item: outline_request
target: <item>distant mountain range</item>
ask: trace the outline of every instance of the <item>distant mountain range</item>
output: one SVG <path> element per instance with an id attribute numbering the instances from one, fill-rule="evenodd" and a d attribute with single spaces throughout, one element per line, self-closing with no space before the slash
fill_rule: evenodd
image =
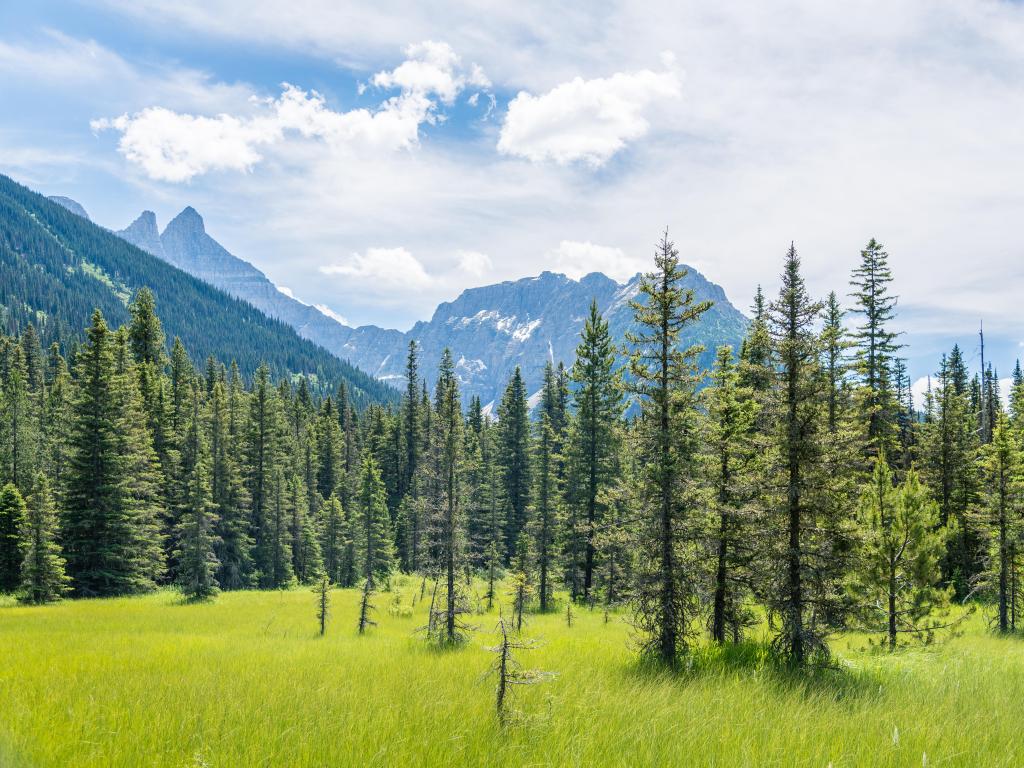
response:
<path id="1" fill-rule="evenodd" d="M 58 339 L 67 344 L 80 339 L 95 307 L 101 309 L 109 324 L 115 327 L 129 321 L 128 305 L 137 290 L 145 285 L 153 291 L 168 340 L 179 336 L 198 366 L 210 355 L 226 363 L 236 359 L 244 375 L 251 375 L 262 361 L 268 363 L 275 377 L 309 375 L 315 389 L 328 392 L 345 382 L 356 405 L 397 401 L 398 392 L 300 335 L 287 323 L 267 316 L 251 304 L 216 287 L 214 280 L 205 281 L 167 263 L 168 259 L 156 258 L 89 220 L 84 208 L 68 198 L 48 199 L 0 174 L 0 328 L 9 333 L 20 333 L 29 322 L 35 325 L 45 343 Z M 167 242 L 175 242 L 171 231 Z"/>
<path id="2" fill-rule="evenodd" d="M 258 268 L 229 252 L 207 233 L 203 219 L 192 207 L 186 207 L 159 232 L 155 215 L 147 210 L 118 235 L 125 240 L 293 327 L 298 333 L 381 380 L 402 386 L 408 343 L 414 339 L 420 347 L 421 371 L 432 383 L 444 347 L 452 349 L 464 398 L 477 394 L 486 406 L 498 399 L 515 367 L 520 365 L 530 394 L 539 392 L 546 360 L 571 365 L 590 302 L 595 299 L 619 342 L 633 322 L 629 301 L 638 293 L 639 275 L 622 284 L 598 272 L 576 280 L 549 271 L 533 277 L 465 290 L 456 300 L 440 304 L 429 321 L 422 321 L 406 332 L 369 325 L 353 328 L 280 291 Z M 702 343 L 706 349 L 701 362 L 710 365 L 716 347 L 726 343 L 738 347 L 748 320 L 730 303 L 722 289 L 691 268 L 684 283 L 693 288 L 698 299 L 711 299 L 715 305 L 684 335 L 683 344 Z"/>

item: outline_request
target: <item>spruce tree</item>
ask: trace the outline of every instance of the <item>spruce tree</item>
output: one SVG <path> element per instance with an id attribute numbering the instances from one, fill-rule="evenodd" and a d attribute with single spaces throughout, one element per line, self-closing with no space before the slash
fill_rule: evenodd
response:
<path id="1" fill-rule="evenodd" d="M 185 474 L 182 501 L 183 505 L 175 528 L 176 546 L 174 556 L 177 566 L 177 583 L 186 599 L 193 601 L 206 600 L 216 595 L 219 590 L 216 575 L 220 566 L 214 549 L 218 546 L 216 508 L 212 498 L 209 465 L 210 461 L 208 445 L 203 434 L 199 399 L 200 395 L 198 382 L 193 382 L 189 420 L 186 428 L 182 453 Z"/>
<path id="2" fill-rule="evenodd" d="M 775 585 L 765 597 L 770 608 L 782 621 L 775 643 L 780 654 L 798 666 L 829 653 L 825 637 L 829 627 L 840 620 L 836 604 L 847 558 L 841 556 L 848 551 L 843 534 L 843 500 L 832 498 L 833 471 L 841 462 L 828 462 L 828 439 L 823 376 L 821 370 L 821 339 L 815 328 L 823 305 L 810 299 L 800 269 L 800 260 L 792 244 L 787 252 L 779 295 L 768 311 L 768 322 L 772 335 L 776 380 L 771 407 L 776 414 L 773 480 L 769 484 L 782 490 L 772 501 L 766 529 L 767 560 L 770 570 L 768 583 Z"/>
<path id="3" fill-rule="evenodd" d="M 48 481 L 43 473 L 38 472 L 28 500 L 25 526 L 22 535 L 21 600 L 26 603 L 41 604 L 58 601 L 70 590 L 69 580 L 65 572 L 65 562 L 59 544 L 59 526 Z"/>
<path id="4" fill-rule="evenodd" d="M 982 453 L 985 488 L 985 506 L 988 512 L 987 527 L 990 533 L 988 580 L 992 585 L 997 607 L 997 624 L 1000 632 L 1010 631 L 1012 606 L 1011 583 L 1013 564 L 1014 542 L 1019 541 L 1022 533 L 1022 509 L 1021 500 L 1022 486 L 1021 445 L 1019 439 L 1008 426 L 1004 415 L 1000 411 L 995 420 L 991 443 L 985 446 Z"/>
<path id="5" fill-rule="evenodd" d="M 654 271 L 641 278 L 638 299 L 631 302 L 637 330 L 627 334 L 630 378 L 626 388 L 640 406 L 638 448 L 643 474 L 638 512 L 644 520 L 638 543 L 640 568 L 635 596 L 636 626 L 644 638 L 645 649 L 657 655 L 663 663 L 675 667 L 698 609 L 697 576 L 691 542 L 699 525 L 694 485 L 697 432 L 695 428 L 696 361 L 700 348 L 678 349 L 680 335 L 710 308 L 710 301 L 697 302 L 693 290 L 682 285 L 687 272 L 666 232 L 656 250 Z"/>
<path id="6" fill-rule="evenodd" d="M 436 439 L 437 474 L 440 492 L 435 517 L 436 544 L 438 564 L 445 580 L 443 619 L 443 642 L 452 643 L 462 640 L 463 630 L 458 617 L 464 610 L 456 579 L 465 562 L 465 517 L 462 503 L 463 441 L 463 422 L 458 384 L 450 351 L 445 349 L 440 362 L 438 381 L 435 389 Z"/>
<path id="7" fill-rule="evenodd" d="M 216 536 L 214 550 L 218 562 L 217 581 L 221 588 L 229 590 L 241 589 L 250 585 L 252 570 L 252 542 L 249 523 L 249 500 L 238 464 L 231 435 L 231 418 L 228 394 L 224 383 L 218 380 L 213 383 L 208 406 L 208 418 L 211 499 L 216 521 Z"/>
<path id="8" fill-rule="evenodd" d="M 77 375 L 62 529 L 64 553 L 76 596 L 99 596 L 123 594 L 151 589 L 162 569 L 157 509 L 158 494 L 155 457 L 131 366 L 123 357 L 127 346 L 115 340 L 100 312 L 95 311 L 85 344 L 76 356 Z"/>
<path id="9" fill-rule="evenodd" d="M 351 538 L 351 534 L 346 517 L 339 500 L 333 495 L 324 501 L 321 513 L 322 523 L 322 532 L 321 551 L 325 571 L 332 583 L 340 585 L 347 585 L 346 572 L 346 564 L 347 552 Z"/>
<path id="10" fill-rule="evenodd" d="M 498 408 L 498 435 L 496 456 L 502 471 L 503 479 L 503 494 L 507 507 L 505 538 L 508 558 L 513 556 L 515 543 L 526 525 L 532 479 L 530 472 L 531 457 L 529 413 L 525 384 L 520 370 L 517 366 L 504 393 Z"/>
<path id="11" fill-rule="evenodd" d="M 883 449 L 891 452 L 894 445 L 897 406 L 892 378 L 892 367 L 895 353 L 901 347 L 896 342 L 897 334 L 890 330 L 889 325 L 894 318 L 897 297 L 889 293 L 893 278 L 883 246 L 872 238 L 862 252 L 860 264 L 852 271 L 851 282 L 855 304 L 854 312 L 862 316 L 863 320 L 854 332 L 855 366 L 860 382 L 857 392 L 859 418 L 867 449 L 873 456 Z"/>
<path id="12" fill-rule="evenodd" d="M 358 529 L 356 533 L 356 550 L 358 554 L 360 575 L 371 585 L 368 589 L 372 592 L 378 582 L 387 580 L 394 566 L 393 541 L 390 529 L 390 519 L 386 504 L 386 493 L 377 463 L 368 452 L 363 459 L 360 477 Z"/>
<path id="13" fill-rule="evenodd" d="M 280 506 L 284 506 L 283 472 L 281 472 L 282 422 L 277 392 L 271 384 L 267 367 L 262 365 L 256 372 L 250 397 L 246 439 L 245 457 L 246 469 L 245 483 L 251 502 L 251 532 L 253 540 L 253 565 L 260 587 L 273 588 L 280 585 L 275 576 L 282 574 L 282 569 L 275 567 L 274 514 L 275 492 L 281 493 Z M 281 482 L 276 482 L 278 472 L 282 475 Z"/>
<path id="14" fill-rule="evenodd" d="M 611 338 L 608 324 L 599 313 L 596 301 L 592 301 L 571 372 L 572 400 L 575 412 L 571 419 L 570 436 L 567 442 L 567 467 L 566 500 L 570 518 L 568 555 L 573 598 L 589 599 L 594 585 L 595 571 L 598 565 L 597 533 L 603 523 L 598 498 L 614 484 L 618 470 L 621 445 L 618 427 L 623 412 L 621 380 L 616 370 L 616 350 Z"/>
<path id="15" fill-rule="evenodd" d="M 758 451 L 751 434 L 758 407 L 750 388 L 741 386 L 739 372 L 730 346 L 723 346 L 718 349 L 710 387 L 704 390 L 707 418 L 704 466 L 710 493 L 710 505 L 716 518 L 711 539 L 715 557 L 711 625 L 711 638 L 721 644 L 730 638 L 737 643 L 744 627 L 752 622 L 749 605 L 752 574 L 756 559 L 755 519 L 752 507 L 756 497 L 755 478 L 760 477 L 762 468 L 757 465 Z"/>
<path id="16" fill-rule="evenodd" d="M 534 488 L 529 526 L 532 535 L 538 583 L 539 606 L 540 612 L 548 612 L 552 607 L 557 546 L 556 537 L 560 529 L 562 505 L 560 484 L 557 475 L 556 464 L 557 460 L 555 432 L 549 415 L 545 412 L 536 424 L 535 455 L 533 472 Z"/>
<path id="17" fill-rule="evenodd" d="M 23 547 L 22 537 L 27 514 L 25 501 L 18 489 L 13 483 L 7 483 L 0 491 L 0 592 L 14 592 L 22 583 Z"/>

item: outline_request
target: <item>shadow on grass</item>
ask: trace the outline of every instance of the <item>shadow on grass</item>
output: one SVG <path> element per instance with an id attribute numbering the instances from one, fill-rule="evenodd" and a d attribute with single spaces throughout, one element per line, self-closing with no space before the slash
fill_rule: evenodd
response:
<path id="1" fill-rule="evenodd" d="M 666 667 L 660 659 L 641 655 L 628 668 L 628 674 L 652 680 L 685 684 L 706 680 L 743 678 L 760 682 L 795 694 L 825 698 L 838 702 L 879 696 L 884 682 L 876 670 L 853 667 L 835 658 L 800 667 L 777 655 L 768 643 L 752 641 L 720 645 L 709 643 L 692 648 L 675 669 Z"/>

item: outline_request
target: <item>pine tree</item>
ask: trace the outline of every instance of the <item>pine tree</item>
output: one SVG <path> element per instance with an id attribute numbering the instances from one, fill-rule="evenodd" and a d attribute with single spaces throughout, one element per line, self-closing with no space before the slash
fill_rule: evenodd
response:
<path id="1" fill-rule="evenodd" d="M 371 454 L 367 453 L 363 460 L 360 483 L 359 502 L 359 516 L 356 546 L 359 558 L 360 574 L 370 586 L 366 589 L 372 592 L 377 582 L 387 580 L 394 566 L 393 541 L 390 529 L 390 520 L 386 504 L 386 495 L 379 468 Z"/>
<path id="2" fill-rule="evenodd" d="M 440 362 L 438 381 L 435 389 L 436 439 L 437 473 L 440 491 L 438 507 L 435 511 L 436 542 L 438 563 L 445 579 L 444 608 L 443 615 L 444 643 L 455 643 L 462 639 L 464 628 L 459 621 L 459 614 L 465 611 L 456 580 L 457 574 L 464 565 L 465 551 L 465 523 L 462 499 L 463 423 L 458 385 L 450 351 L 446 349 Z"/>
<path id="3" fill-rule="evenodd" d="M 595 570 L 598 565 L 597 533 L 603 522 L 598 499 L 615 482 L 619 464 L 618 458 L 621 447 L 617 425 L 623 413 L 621 380 L 616 370 L 616 350 L 611 338 L 608 323 L 602 318 L 594 300 L 582 332 L 571 373 L 572 395 L 575 413 L 571 420 L 570 436 L 567 442 L 567 467 L 566 500 L 570 517 L 568 557 L 573 598 L 589 599 L 594 585 Z"/>
<path id="4" fill-rule="evenodd" d="M 38 432 L 38 420 L 34 415 L 34 405 L 29 386 L 29 377 L 24 353 L 20 344 L 12 344 L 8 346 L 0 391 L 0 479 L 14 484 L 24 496 L 30 490 L 37 464 Z"/>
<path id="5" fill-rule="evenodd" d="M 23 557 L 22 537 L 26 519 L 26 504 L 17 487 L 12 483 L 7 483 L 0 491 L 0 592 L 14 592 L 21 584 Z"/>
<path id="6" fill-rule="evenodd" d="M 959 348 L 955 346 L 950 355 L 942 357 L 936 383 L 926 403 L 926 420 L 921 430 L 920 445 L 923 476 L 939 504 L 941 524 L 955 527 L 955 536 L 950 542 L 943 566 L 943 578 L 954 586 L 956 597 L 962 599 L 970 594 L 982 570 L 983 548 L 977 522 L 971 513 L 979 498 L 979 480 L 975 464 L 978 446 L 974 414 L 971 409 L 966 370 Z"/>
<path id="7" fill-rule="evenodd" d="M 1010 630 L 1013 597 L 1011 593 L 1011 573 L 1013 569 L 1013 543 L 1020 540 L 1022 529 L 1021 499 L 1022 489 L 1021 444 L 1008 426 L 1004 415 L 998 411 L 994 424 L 991 443 L 985 446 L 982 454 L 988 515 L 987 526 L 991 533 L 989 579 L 995 586 L 998 628 L 1002 633 Z"/>
<path id="8" fill-rule="evenodd" d="M 351 539 L 351 534 L 345 514 L 340 501 L 333 495 L 324 501 L 321 513 L 323 536 L 321 544 L 321 549 L 325 572 L 333 584 L 347 585 L 346 573 L 349 569 L 346 565 L 347 552 Z"/>
<path id="9" fill-rule="evenodd" d="M 246 439 L 246 486 L 251 502 L 251 529 L 253 540 L 253 564 L 260 587 L 273 588 L 280 586 L 275 575 L 283 575 L 283 568 L 275 568 L 275 557 L 278 553 L 274 538 L 274 493 L 280 493 L 279 506 L 283 508 L 285 491 L 281 466 L 282 422 L 277 392 L 271 384 L 267 367 L 262 365 L 256 372 L 250 399 Z M 282 474 L 278 483 L 277 474 Z"/>
<path id="10" fill-rule="evenodd" d="M 52 496 L 45 474 L 38 472 L 28 500 L 26 518 L 22 536 L 21 601 L 33 604 L 42 604 L 60 600 L 69 590 L 69 580 L 65 573 L 65 562 L 58 542 L 59 534 L 58 518 L 54 509 Z"/>
<path id="11" fill-rule="evenodd" d="M 632 302 L 637 331 L 627 334 L 630 375 L 627 388 L 641 408 L 638 448 L 643 474 L 639 512 L 644 520 L 639 542 L 641 569 L 635 597 L 637 628 L 645 638 L 645 647 L 668 665 L 675 666 L 698 608 L 697 582 L 691 545 L 697 516 L 694 490 L 696 445 L 695 411 L 696 359 L 701 348 L 677 349 L 681 331 L 699 320 L 712 304 L 695 300 L 693 290 L 682 286 L 687 272 L 679 263 L 678 253 L 666 232 L 655 251 L 655 271 L 642 277 L 639 289 L 641 298 Z"/>
<path id="12" fill-rule="evenodd" d="M 87 332 L 87 342 L 76 357 L 77 386 L 70 446 L 62 537 L 67 566 L 77 596 L 97 596 L 123 594 L 151 589 L 162 568 L 157 513 L 156 462 L 131 367 L 120 353 L 115 366 L 115 352 L 123 352 L 124 346 L 111 334 L 101 313 L 97 311 Z"/>
<path id="13" fill-rule="evenodd" d="M 824 636 L 829 624 L 838 620 L 834 602 L 843 573 L 840 508 L 831 497 L 832 470 L 837 463 L 827 463 L 827 436 L 822 375 L 820 368 L 821 340 L 814 327 L 823 305 L 810 299 L 800 269 L 800 260 L 792 244 L 787 254 L 778 299 L 770 305 L 768 320 L 773 340 L 773 358 L 777 375 L 772 407 L 777 415 L 775 431 L 775 486 L 784 489 L 773 505 L 767 526 L 767 561 L 774 571 L 775 588 L 766 597 L 769 606 L 782 621 L 775 647 L 796 666 L 829 652 Z"/>
<path id="14" fill-rule="evenodd" d="M 711 540 L 715 551 L 714 594 L 712 603 L 711 636 L 717 643 L 724 643 L 729 637 L 737 643 L 743 627 L 752 622 L 748 607 L 752 570 L 757 556 L 753 532 L 755 522 L 752 507 L 755 495 L 754 477 L 761 474 L 757 465 L 757 446 L 751 434 L 758 408 L 751 389 L 740 385 L 740 375 L 730 346 L 723 346 L 718 349 L 710 387 L 703 391 L 708 419 L 704 464 L 710 492 L 710 505 L 717 518 Z"/>
<path id="15" fill-rule="evenodd" d="M 852 580 L 854 594 L 867 631 L 884 634 L 889 651 L 895 650 L 900 634 L 928 641 L 939 625 L 932 615 L 948 603 L 949 591 L 940 586 L 941 574 L 940 565 L 948 532 L 939 522 L 938 505 L 932 501 L 913 470 L 909 471 L 903 483 L 897 487 L 884 452 L 876 458 L 872 475 L 862 491 L 859 508 L 862 537 L 859 549 L 859 567 Z"/>
<path id="16" fill-rule="evenodd" d="M 525 386 L 520 369 L 517 365 L 498 407 L 498 436 L 496 457 L 502 470 L 503 480 L 503 495 L 507 505 L 505 540 L 508 547 L 507 557 L 511 558 L 514 553 L 514 546 L 521 532 L 525 529 L 532 481 L 530 473 L 530 435 L 529 412 Z"/>
<path id="17" fill-rule="evenodd" d="M 557 459 L 555 433 L 548 413 L 543 413 L 536 426 L 535 457 L 533 472 L 534 484 L 533 501 L 529 525 L 534 543 L 538 581 L 539 606 L 540 612 L 547 612 L 552 608 L 553 588 L 553 573 L 555 569 L 556 535 L 560 528 L 561 508 L 561 490 L 557 475 L 556 465 Z"/>
<path id="18" fill-rule="evenodd" d="M 855 347 L 855 368 L 860 380 L 857 395 L 859 418 L 868 450 L 873 456 L 882 450 L 890 451 L 894 446 L 897 407 L 892 378 L 892 366 L 895 353 L 900 347 L 896 342 L 897 335 L 887 327 L 894 318 L 897 298 L 889 293 L 889 286 L 893 279 L 886 252 L 881 244 L 872 238 L 861 253 L 861 262 L 851 275 L 852 296 L 856 302 L 854 312 L 863 316 L 863 322 L 857 328 L 853 336 Z"/>
<path id="19" fill-rule="evenodd" d="M 177 547 L 173 555 L 177 565 L 177 582 L 185 598 L 192 601 L 206 600 L 216 595 L 219 589 L 216 577 L 219 565 L 214 549 L 218 546 L 216 508 L 212 498 L 208 447 L 203 435 L 199 400 L 200 396 L 198 382 L 194 382 L 192 388 L 190 415 L 186 429 L 182 453 L 184 472 L 183 507 L 178 519 L 175 532 Z"/>
<path id="20" fill-rule="evenodd" d="M 244 588 L 250 585 L 252 568 L 252 540 L 250 535 L 248 510 L 249 500 L 235 456 L 231 434 L 231 417 L 228 394 L 224 383 L 218 380 L 213 385 L 209 399 L 208 416 L 211 497 L 216 521 L 215 554 L 218 562 L 217 581 L 221 588 L 231 590 Z"/>

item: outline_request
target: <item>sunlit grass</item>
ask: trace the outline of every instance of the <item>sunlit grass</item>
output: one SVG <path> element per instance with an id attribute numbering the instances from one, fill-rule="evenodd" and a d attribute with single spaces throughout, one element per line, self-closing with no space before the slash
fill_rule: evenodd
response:
<path id="1" fill-rule="evenodd" d="M 893 656 L 868 650 L 862 637 L 836 639 L 838 668 L 809 675 L 778 669 L 755 642 L 725 651 L 702 647 L 689 668 L 674 676 L 638 665 L 623 618 L 580 608 L 567 628 L 564 612 L 531 617 L 524 634 L 542 641 L 539 649 L 523 656 L 525 665 L 557 673 L 552 681 L 518 689 L 512 726 L 501 728 L 493 714 L 493 681 L 486 678 L 496 614 L 472 617 L 479 629 L 465 647 L 447 652 L 430 647 L 414 631 L 425 622 L 425 601 L 406 617 L 389 615 L 390 595 L 378 595 L 377 627 L 361 638 L 356 632 L 357 591 L 334 591 L 327 636 L 319 637 L 312 593 L 299 591 L 226 593 L 210 604 L 184 605 L 170 592 L 129 599 L 71 602 L 40 608 L 0 604 L 0 766 L 165 766 L 506 765 L 890 766 L 1011 766 L 1024 764 L 1024 642 L 991 636 L 980 616 L 970 617 L 962 636 L 936 646 L 902 651 Z M 419 584 L 404 578 L 395 583 L 406 606 Z"/>

